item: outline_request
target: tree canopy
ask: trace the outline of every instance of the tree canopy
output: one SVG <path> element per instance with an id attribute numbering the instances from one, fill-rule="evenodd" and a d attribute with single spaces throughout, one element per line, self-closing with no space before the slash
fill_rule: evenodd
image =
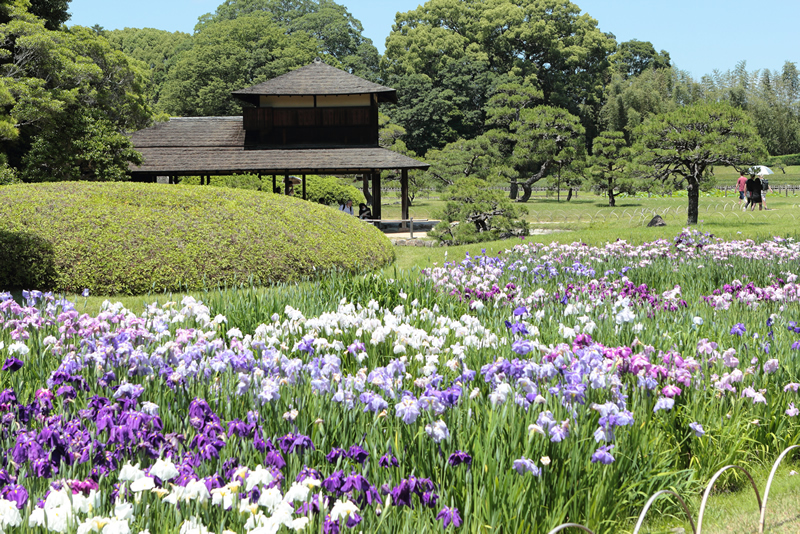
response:
<path id="1" fill-rule="evenodd" d="M 152 119 L 146 70 L 143 65 L 111 47 L 107 41 L 88 28 L 78 27 L 56 30 L 47 29 L 43 20 L 30 13 L 26 0 L 16 0 L 6 6 L 7 23 L 0 24 L 0 41 L 3 60 L 0 64 L 0 102 L 3 106 L 0 116 L 0 148 L 8 164 L 21 171 L 21 177 L 28 182 L 64 179 L 104 180 L 125 178 L 128 162 L 140 160 L 124 133 L 147 126 Z"/>
<path id="2" fill-rule="evenodd" d="M 724 103 L 711 104 L 701 104 L 683 107 L 672 112 L 653 116 L 638 127 L 635 133 L 639 141 L 633 150 L 640 154 L 640 163 L 652 167 L 652 177 L 662 180 L 672 180 L 677 187 L 685 184 L 688 194 L 688 225 L 696 224 L 698 219 L 699 194 L 701 186 L 713 180 L 710 171 L 712 166 L 719 165 L 733 166 L 743 171 L 756 164 L 768 154 L 750 119 L 744 112 Z"/>

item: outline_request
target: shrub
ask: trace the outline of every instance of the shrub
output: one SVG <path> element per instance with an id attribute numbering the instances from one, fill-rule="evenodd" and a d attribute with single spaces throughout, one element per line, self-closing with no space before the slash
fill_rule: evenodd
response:
<path id="1" fill-rule="evenodd" d="M 486 180 L 474 178 L 464 178 L 459 180 L 444 193 L 443 198 L 447 200 L 444 211 L 439 217 L 443 220 L 428 234 L 447 244 L 466 244 L 500 239 L 514 236 L 527 235 L 527 224 L 521 217 L 527 212 L 526 208 L 513 203 L 506 195 L 504 191 L 490 189 Z"/>
<path id="2" fill-rule="evenodd" d="M 334 269 L 352 272 L 386 265 L 395 259 L 391 244 L 378 230 L 334 209 L 272 194 L 215 187 L 179 187 L 156 184 L 64 182 L 60 183 L 11 185 L 0 188 L 0 267 L 0 288 L 34 288 L 80 293 L 85 287 L 98 294 L 130 294 L 197 289 L 250 281 L 257 284 L 297 280 Z"/>

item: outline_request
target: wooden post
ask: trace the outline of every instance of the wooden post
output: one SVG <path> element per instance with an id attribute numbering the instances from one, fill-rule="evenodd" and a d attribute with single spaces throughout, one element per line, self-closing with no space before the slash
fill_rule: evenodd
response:
<path id="1" fill-rule="evenodd" d="M 277 189 L 277 185 L 276 176 L 274 173 L 272 176 L 272 183 L 273 187 L 272 192 L 275 193 Z"/>
<path id="2" fill-rule="evenodd" d="M 409 196 L 408 173 L 408 169 L 401 169 L 401 176 L 401 229 L 405 230 L 408 226 L 407 220 L 409 219 Z"/>
<path id="3" fill-rule="evenodd" d="M 374 172 L 372 175 L 372 199 L 373 197 L 372 210 L 373 218 L 380 220 L 381 218 L 381 196 L 380 177 L 380 173 Z"/>
<path id="4" fill-rule="evenodd" d="M 372 197 L 369 190 L 369 175 L 365 173 L 362 177 L 362 191 L 366 200 L 367 204 L 371 205 L 373 201 Z"/>
<path id="5" fill-rule="evenodd" d="M 302 199 L 305 200 L 307 199 L 306 194 L 306 174 L 302 175 Z"/>
<path id="6" fill-rule="evenodd" d="M 290 179 L 290 175 L 289 174 L 285 174 L 284 179 L 284 194 L 288 196 L 289 194 Z"/>

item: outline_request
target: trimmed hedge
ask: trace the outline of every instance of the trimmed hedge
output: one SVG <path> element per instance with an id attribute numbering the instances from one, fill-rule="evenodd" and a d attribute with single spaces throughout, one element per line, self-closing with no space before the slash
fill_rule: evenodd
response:
<path id="1" fill-rule="evenodd" d="M 92 293 L 108 295 L 190 290 L 249 282 L 256 284 L 298 280 L 335 269 L 353 272 L 385 266 L 395 259 L 391 243 L 379 230 L 333 208 L 268 193 L 207 186 L 183 187 L 155 184 L 64 182 L 40 184 L 17 184 L 0 188 L 0 289 L 35 289 L 75 292 L 88 288 Z"/>

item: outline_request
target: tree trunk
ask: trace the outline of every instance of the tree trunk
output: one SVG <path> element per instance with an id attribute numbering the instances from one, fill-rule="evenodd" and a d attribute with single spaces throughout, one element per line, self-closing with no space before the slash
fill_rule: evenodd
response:
<path id="1" fill-rule="evenodd" d="M 566 200 L 568 202 L 572 199 L 573 193 L 573 188 L 570 187 L 568 190 L 568 194 Z"/>
<path id="2" fill-rule="evenodd" d="M 518 202 L 524 203 L 528 201 L 530 198 L 532 194 L 532 186 L 526 183 L 521 183 L 523 184 L 520 184 L 523 190 L 523 194 L 521 198 L 519 198 Z"/>
<path id="3" fill-rule="evenodd" d="M 699 205 L 699 194 L 700 190 L 698 181 L 693 177 L 689 177 L 687 183 L 688 200 L 687 221 L 687 225 L 696 225 L 698 221 Z"/>
<path id="4" fill-rule="evenodd" d="M 613 186 L 612 181 L 610 178 L 608 181 L 608 186 L 609 206 L 611 207 L 615 207 L 615 198 Z"/>
<path id="5" fill-rule="evenodd" d="M 509 198 L 512 200 L 516 200 L 517 199 L 518 191 L 518 185 L 516 177 L 512 177 L 510 183 L 510 194 Z"/>

